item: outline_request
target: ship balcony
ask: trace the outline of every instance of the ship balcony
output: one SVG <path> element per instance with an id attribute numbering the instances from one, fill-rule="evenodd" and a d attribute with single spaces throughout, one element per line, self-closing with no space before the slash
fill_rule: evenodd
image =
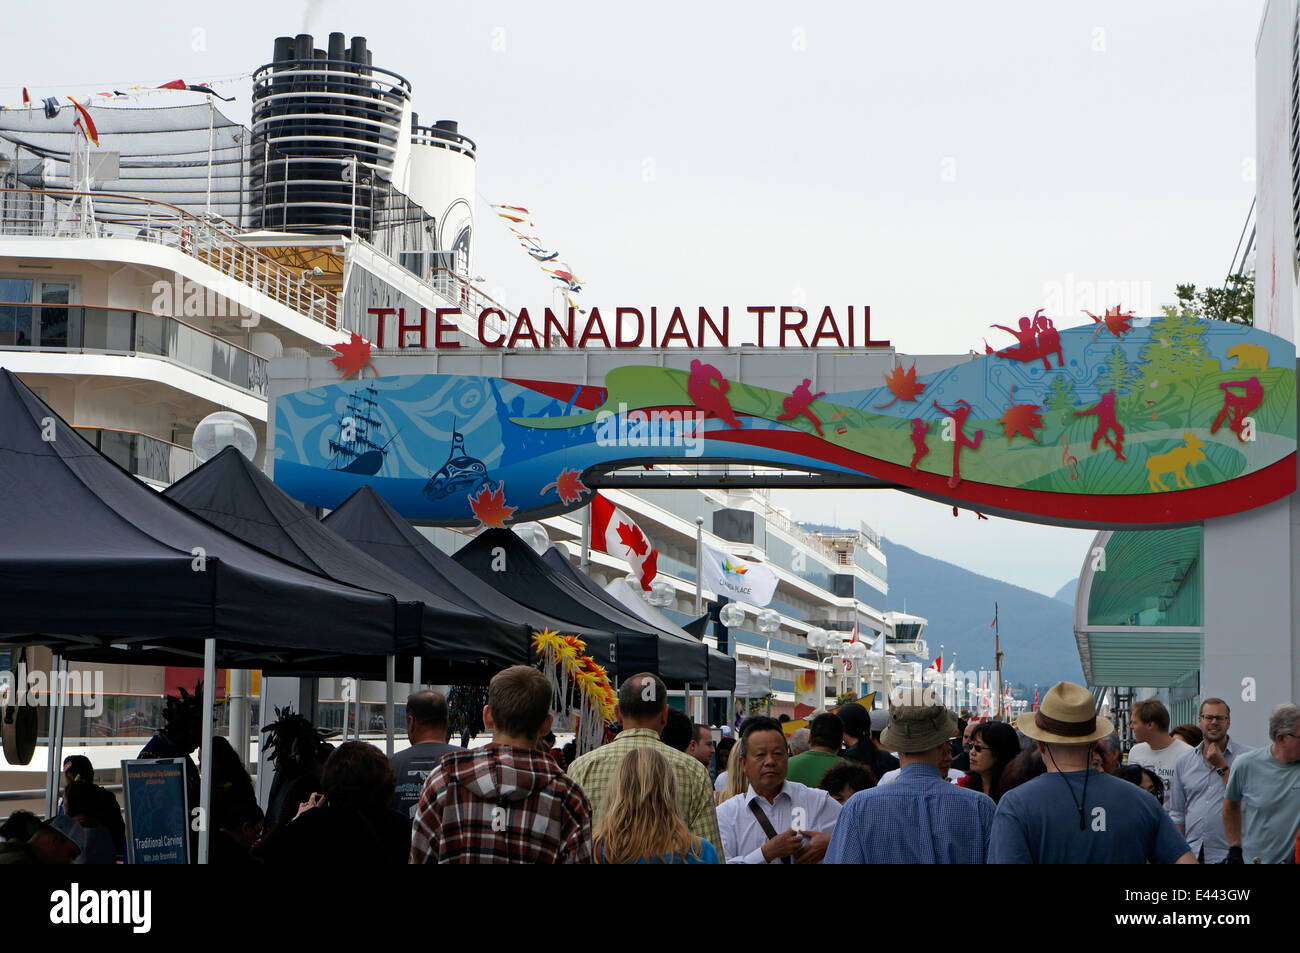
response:
<path id="1" fill-rule="evenodd" d="M 0 302 L 0 364 L 20 374 L 51 374 L 71 376 L 129 378 L 161 384 L 264 421 L 268 387 L 267 361 L 253 352 L 168 316 L 141 311 L 62 304 L 52 305 L 23 302 Z"/>
<path id="2" fill-rule="evenodd" d="M 138 431 L 99 427 L 77 426 L 73 428 L 96 449 L 134 475 L 161 488 L 171 484 L 191 472 L 198 463 L 191 449 Z"/>
<path id="3" fill-rule="evenodd" d="M 136 196 L 96 192 L 0 188 L 0 258 L 94 262 L 121 271 L 124 266 L 146 274 L 191 281 L 223 299 L 230 314 L 256 316 L 302 339 L 307 346 L 327 346 L 347 339 L 338 291 L 312 281 L 314 275 L 305 269 L 289 267 L 242 240 L 240 233 L 215 216 L 199 218 L 175 206 Z M 79 203 L 89 199 L 94 209 Z"/>

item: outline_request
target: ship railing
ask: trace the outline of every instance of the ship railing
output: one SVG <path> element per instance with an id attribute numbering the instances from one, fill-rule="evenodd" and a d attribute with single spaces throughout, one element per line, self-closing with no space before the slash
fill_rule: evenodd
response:
<path id="1" fill-rule="evenodd" d="M 254 352 L 169 316 L 144 311 L 76 305 L 0 301 L 0 349 L 15 349 L 156 356 L 265 399 L 268 394 L 268 361 Z"/>
<path id="2" fill-rule="evenodd" d="M 104 192 L 0 188 L 0 235 L 20 237 L 111 238 L 144 241 L 173 248 L 211 267 L 240 285 L 227 296 L 242 297 L 240 289 L 263 295 L 332 329 L 339 329 L 339 304 L 336 292 L 311 282 L 303 273 L 287 267 L 238 239 L 239 232 L 217 215 L 198 217 L 174 205 L 136 196 Z M 94 214 L 85 214 L 79 200 L 89 199 Z M 237 302 L 244 307 L 252 303 L 247 300 Z"/>
<path id="3" fill-rule="evenodd" d="M 501 316 L 494 318 L 489 326 L 504 334 L 515 323 L 516 315 L 494 299 L 477 288 L 471 281 L 449 269 L 434 266 L 430 269 L 426 281 L 436 289 L 439 294 L 477 322 L 479 315 L 488 310 L 496 310 Z"/>
<path id="4" fill-rule="evenodd" d="M 96 449 L 134 475 L 159 483 L 170 484 L 182 478 L 194 469 L 197 463 L 191 449 L 138 431 L 103 427 L 73 426 Z"/>

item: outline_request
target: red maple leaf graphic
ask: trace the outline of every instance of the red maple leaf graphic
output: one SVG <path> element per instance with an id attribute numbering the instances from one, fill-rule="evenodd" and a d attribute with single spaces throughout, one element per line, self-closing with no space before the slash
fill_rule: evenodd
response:
<path id="1" fill-rule="evenodd" d="M 639 557 L 644 557 L 649 548 L 642 532 L 637 525 L 622 522 L 617 525 L 617 532 L 622 544 Z"/>
<path id="2" fill-rule="evenodd" d="M 479 528 L 494 527 L 504 527 L 507 520 L 519 508 L 505 504 L 505 484 L 502 480 L 495 491 L 484 483 L 474 495 L 466 495 L 473 513 L 479 521 Z"/>
<path id="3" fill-rule="evenodd" d="M 368 366 L 373 367 L 370 362 L 371 344 L 354 332 L 351 332 L 351 341 L 332 345 L 332 349 L 336 350 L 341 356 L 331 359 L 331 363 L 342 372 L 344 379 L 358 373 Z"/>
<path id="4" fill-rule="evenodd" d="M 918 383 L 916 374 L 915 361 L 906 371 L 900 366 L 895 367 L 890 373 L 885 375 L 885 383 L 890 392 L 894 395 L 894 399 L 885 404 L 872 406 L 879 408 L 887 407 L 899 400 L 914 402 L 925 387 L 925 383 Z"/>
<path id="5" fill-rule="evenodd" d="M 1019 434 L 1032 440 L 1038 442 L 1033 433 L 1033 428 L 1041 429 L 1044 425 L 1040 417 L 1041 405 L 1026 403 L 1017 404 L 1013 403 L 999 419 L 1009 444 L 1013 436 Z M 1011 398 L 1014 402 L 1014 385 L 1011 390 Z"/>
<path id="6" fill-rule="evenodd" d="M 1119 305 L 1106 310 L 1103 317 L 1098 317 L 1090 312 L 1083 310 L 1098 326 L 1094 334 L 1094 339 L 1104 325 L 1114 336 L 1122 338 L 1124 334 L 1132 329 L 1130 323 L 1135 316 L 1132 311 L 1122 312 Z"/>
<path id="7" fill-rule="evenodd" d="M 551 489 L 555 488 L 562 502 L 567 503 L 579 502 L 583 494 L 591 491 L 580 481 L 580 471 L 565 468 L 561 471 L 556 480 L 542 488 L 539 495 L 543 495 Z"/>

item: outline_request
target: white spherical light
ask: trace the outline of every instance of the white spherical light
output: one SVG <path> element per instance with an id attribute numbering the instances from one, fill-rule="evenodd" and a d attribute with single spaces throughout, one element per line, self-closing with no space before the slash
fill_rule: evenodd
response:
<path id="1" fill-rule="evenodd" d="M 722 624 L 729 628 L 742 627 L 746 619 L 746 614 L 743 608 L 735 603 L 728 603 L 722 607 L 719 613 L 719 618 Z"/>
<path id="2" fill-rule="evenodd" d="M 250 461 L 254 459 L 258 445 L 257 435 L 249 421 L 240 414 L 228 411 L 219 411 L 206 416 L 196 426 L 192 439 L 192 449 L 197 462 L 201 464 L 214 457 L 228 446 L 234 446 Z"/>
<path id="3" fill-rule="evenodd" d="M 540 555 L 544 554 L 551 545 L 549 536 L 544 526 L 536 522 L 525 522 L 511 527 L 514 533 L 524 541 Z"/>
<path id="4" fill-rule="evenodd" d="M 808 645 L 815 650 L 821 650 L 826 647 L 828 634 L 826 630 L 820 627 L 815 627 L 810 629 L 806 636 Z"/>
<path id="5" fill-rule="evenodd" d="M 825 646 L 827 652 L 831 654 L 839 654 L 844 641 L 842 635 L 838 632 L 833 631 L 826 633 Z"/>
<path id="6" fill-rule="evenodd" d="M 780 616 L 775 610 L 765 609 L 757 616 L 757 626 L 760 632 L 769 634 L 778 631 L 780 627 Z"/>
<path id="7" fill-rule="evenodd" d="M 651 605 L 659 608 L 663 608 L 673 605 L 676 599 L 676 590 L 672 583 L 665 579 L 657 578 L 651 584 L 649 592 L 645 593 L 645 599 Z"/>

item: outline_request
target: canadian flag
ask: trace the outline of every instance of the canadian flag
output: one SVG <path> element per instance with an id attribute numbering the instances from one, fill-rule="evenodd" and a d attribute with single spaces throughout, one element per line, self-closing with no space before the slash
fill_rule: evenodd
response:
<path id="1" fill-rule="evenodd" d="M 627 560 L 632 572 L 639 580 L 643 590 L 649 591 L 651 583 L 657 575 L 657 551 L 634 521 L 600 494 L 596 493 L 592 500 L 591 539 L 592 548 Z"/>
<path id="2" fill-rule="evenodd" d="M 937 672 L 942 672 L 942 657 L 940 654 L 933 662 L 930 667 L 932 669 Z"/>

